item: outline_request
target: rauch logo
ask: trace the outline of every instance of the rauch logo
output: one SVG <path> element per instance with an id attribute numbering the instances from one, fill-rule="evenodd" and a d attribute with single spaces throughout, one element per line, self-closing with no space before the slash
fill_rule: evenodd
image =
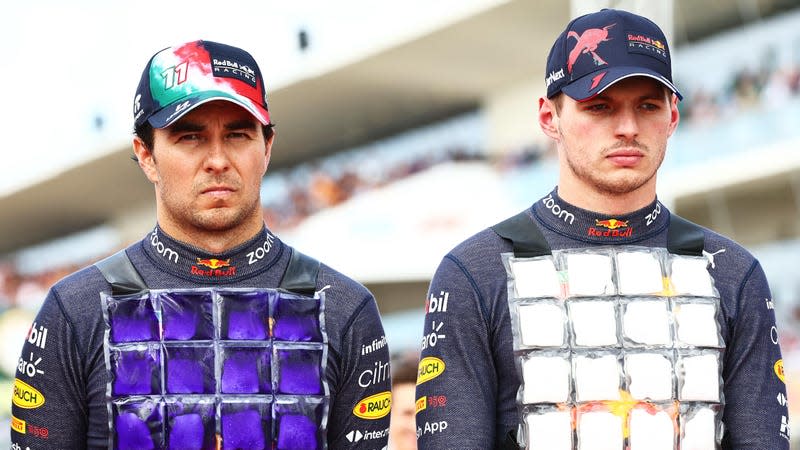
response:
<path id="1" fill-rule="evenodd" d="M 18 379 L 15 379 L 13 390 L 13 403 L 20 408 L 29 409 L 33 409 L 42 406 L 45 402 L 45 397 L 36 389 L 24 382 Z"/>
<path id="2" fill-rule="evenodd" d="M 437 377 L 443 373 L 445 369 L 445 364 L 443 360 L 433 357 L 425 357 L 419 363 L 418 370 L 417 385 L 419 385 Z"/>
<path id="3" fill-rule="evenodd" d="M 386 391 L 365 398 L 358 403 L 353 410 L 354 415 L 362 419 L 371 420 L 379 419 L 388 415 L 391 410 L 391 391 Z"/>
<path id="4" fill-rule="evenodd" d="M 779 360 L 774 363 L 774 370 L 777 376 L 781 381 L 785 383 L 785 379 L 784 368 L 782 359 Z"/>

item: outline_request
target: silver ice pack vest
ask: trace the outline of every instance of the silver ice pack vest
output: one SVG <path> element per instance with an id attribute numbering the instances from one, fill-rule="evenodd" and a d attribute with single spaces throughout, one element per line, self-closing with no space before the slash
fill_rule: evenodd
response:
<path id="1" fill-rule="evenodd" d="M 508 301 L 512 327 L 515 363 L 521 383 L 517 398 L 520 424 L 515 443 L 506 446 L 540 450 L 715 450 L 722 437 L 723 388 L 721 374 L 723 342 L 720 332 L 720 300 L 703 255 L 703 233 L 697 226 L 672 214 L 667 249 L 636 246 L 601 246 L 551 251 L 536 225 L 524 213 L 495 226 L 495 232 L 514 243 L 514 252 L 501 255 L 508 274 Z"/>
<path id="2" fill-rule="evenodd" d="M 101 293 L 105 326 L 104 350 L 109 377 L 107 392 L 109 419 L 109 449 L 203 448 L 326 449 L 326 429 L 329 400 L 329 388 L 325 379 L 327 340 L 324 324 L 324 292 L 315 292 L 319 263 L 295 250 L 278 289 L 234 288 L 148 289 L 123 251 L 96 264 L 112 287 L 112 294 Z"/>

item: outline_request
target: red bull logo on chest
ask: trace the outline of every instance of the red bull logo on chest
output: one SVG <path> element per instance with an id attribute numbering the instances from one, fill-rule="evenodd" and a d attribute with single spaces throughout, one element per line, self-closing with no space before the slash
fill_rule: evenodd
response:
<path id="1" fill-rule="evenodd" d="M 628 221 L 623 221 L 614 218 L 610 219 L 600 220 L 595 219 L 596 227 L 589 227 L 587 231 L 587 236 L 606 237 L 628 237 L 632 236 L 633 228 L 628 225 Z"/>

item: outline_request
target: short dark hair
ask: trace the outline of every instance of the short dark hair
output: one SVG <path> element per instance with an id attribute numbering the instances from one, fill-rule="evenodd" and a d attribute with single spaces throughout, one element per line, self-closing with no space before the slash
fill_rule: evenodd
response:
<path id="1" fill-rule="evenodd" d="M 150 152 L 152 152 L 154 143 L 154 127 L 148 122 L 146 121 L 134 129 L 134 135 L 140 139 L 141 139 L 146 149 Z M 274 124 L 271 123 L 267 125 L 262 125 L 262 132 L 266 140 L 269 140 L 274 134 Z M 134 161 L 139 161 L 135 154 L 131 156 Z"/>

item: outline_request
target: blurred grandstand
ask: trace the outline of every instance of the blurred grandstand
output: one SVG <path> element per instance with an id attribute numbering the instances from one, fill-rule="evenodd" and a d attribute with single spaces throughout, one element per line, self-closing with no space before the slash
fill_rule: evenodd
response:
<path id="1" fill-rule="evenodd" d="M 759 257 L 771 283 L 780 330 L 793 415 L 793 436 L 800 435 L 800 129 L 800 1 L 714 1 L 700 7 L 692 0 L 668 2 L 572 0 L 508 1 L 316 76 L 293 82 L 271 93 L 270 106 L 278 123 L 272 166 L 261 189 L 268 223 L 284 240 L 368 285 L 378 300 L 393 351 L 417 347 L 422 325 L 422 310 L 428 281 L 441 257 L 457 242 L 502 218 L 525 208 L 556 184 L 554 152 L 539 131 L 535 117 L 536 99 L 543 94 L 544 58 L 554 37 L 573 14 L 606 6 L 635 10 L 672 29 L 675 78 L 684 96 L 681 125 L 671 142 L 659 181 L 659 196 L 673 211 L 740 241 Z M 128 156 L 130 147 L 121 146 L 46 180 L 0 197 L 0 233 L 16 238 L 0 242 L 0 305 L 7 310 L 0 318 L 0 334 L 19 345 L 48 287 L 62 276 L 142 237 L 154 223 L 152 189 Z M 14 343 L 0 352 L 0 370 L 9 378 L 16 372 L 19 346 Z"/>

